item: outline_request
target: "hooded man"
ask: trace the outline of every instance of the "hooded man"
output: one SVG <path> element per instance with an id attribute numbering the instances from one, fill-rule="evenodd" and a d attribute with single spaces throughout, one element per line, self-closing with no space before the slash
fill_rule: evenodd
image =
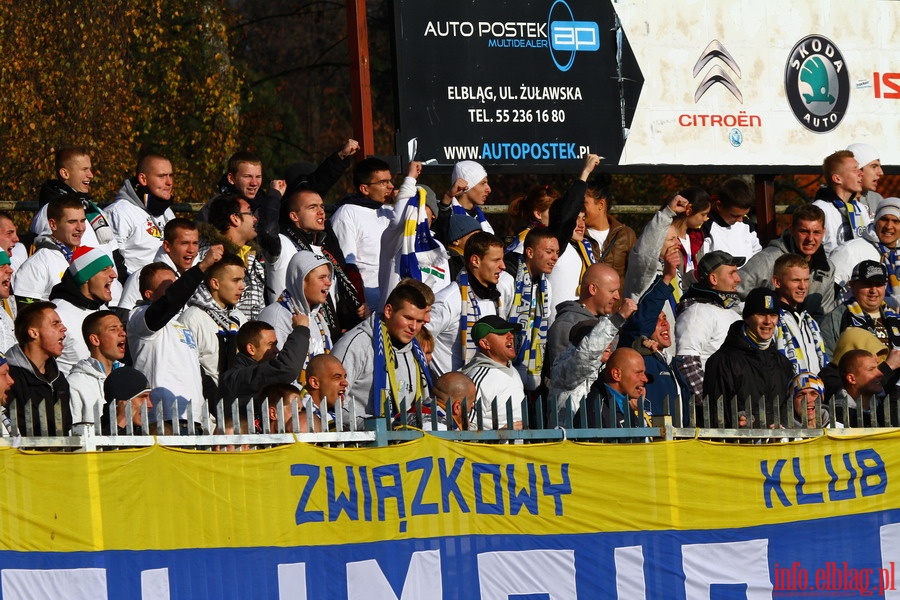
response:
<path id="1" fill-rule="evenodd" d="M 310 341 L 308 359 L 320 354 L 330 353 L 332 346 L 332 339 L 325 313 L 323 309 L 327 302 L 333 281 L 333 267 L 330 260 L 307 251 L 300 251 L 293 255 L 288 266 L 286 276 L 286 287 L 276 302 L 266 307 L 260 314 L 260 320 L 270 324 L 275 330 L 278 341 L 278 348 L 281 349 L 293 329 L 291 321 L 294 314 L 304 314 L 309 316 Z"/>

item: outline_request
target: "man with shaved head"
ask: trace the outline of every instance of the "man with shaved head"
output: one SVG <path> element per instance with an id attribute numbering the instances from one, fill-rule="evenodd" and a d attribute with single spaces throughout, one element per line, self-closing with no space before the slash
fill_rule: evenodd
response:
<path id="1" fill-rule="evenodd" d="M 347 374 L 340 360 L 330 354 L 319 354 L 310 358 L 306 368 L 306 383 L 302 391 L 301 400 L 305 405 L 307 396 L 311 399 L 315 407 L 314 412 L 317 416 L 322 400 L 325 400 L 333 421 L 336 402 L 339 398 L 343 406 L 345 399 L 345 393 L 348 386 Z"/>
<path id="2" fill-rule="evenodd" d="M 586 411 L 588 427 L 639 427 L 643 425 L 642 420 L 638 418 L 639 403 L 645 394 L 645 385 L 648 381 L 643 358 L 637 351 L 631 348 L 618 348 L 611 355 L 601 377 L 592 387 L 585 402 L 580 409 Z M 580 415 L 576 415 L 576 423 L 580 421 Z M 614 409 L 615 419 L 611 418 Z M 599 405 L 600 415 L 596 412 Z"/>
<path id="3" fill-rule="evenodd" d="M 620 299 L 620 277 L 614 268 L 602 263 L 596 263 L 586 269 L 581 280 L 579 300 L 568 301 L 557 304 L 555 320 L 549 328 L 544 363 L 544 377 L 549 378 L 552 371 L 553 363 L 569 345 L 569 335 L 572 327 L 583 321 L 612 315 L 610 319 L 617 329 L 621 327 L 626 317 L 613 314 L 614 307 Z"/>
<path id="4" fill-rule="evenodd" d="M 465 401 L 468 409 L 473 406 L 477 393 L 476 386 L 470 377 L 460 372 L 449 372 L 439 377 L 435 382 L 433 389 L 433 400 L 430 405 L 423 407 L 423 429 L 432 430 L 432 421 L 430 416 L 433 412 L 437 412 L 437 430 L 465 430 L 468 426 L 466 415 L 463 411 L 463 401 Z"/>

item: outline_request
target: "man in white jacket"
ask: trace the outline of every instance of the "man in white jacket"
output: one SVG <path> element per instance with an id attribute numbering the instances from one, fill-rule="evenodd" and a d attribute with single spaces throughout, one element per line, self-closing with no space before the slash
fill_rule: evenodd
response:
<path id="1" fill-rule="evenodd" d="M 476 322 L 472 328 L 472 337 L 478 348 L 478 352 L 461 371 L 472 379 L 477 389 L 476 402 L 471 405 L 468 420 L 470 429 L 479 429 L 478 416 L 480 412 L 482 422 L 480 429 L 488 429 L 522 428 L 523 403 L 525 399 L 525 392 L 522 381 L 512 362 L 516 355 L 514 334 L 523 328 L 520 324 L 511 323 L 496 315 L 489 315 Z M 492 414 L 492 405 L 496 401 L 497 421 L 494 425 Z M 511 415 L 508 411 L 507 402 L 511 403 Z"/>
<path id="2" fill-rule="evenodd" d="M 880 262 L 885 266 L 889 274 L 887 296 L 892 297 L 900 304 L 900 244 L 900 199 L 893 197 L 880 200 L 873 224 L 869 226 L 862 236 L 844 243 L 831 254 L 831 261 L 834 265 L 834 283 L 842 289 L 844 294 L 838 301 L 850 299 L 849 281 L 853 270 L 856 265 L 865 260 Z"/>
<path id="3" fill-rule="evenodd" d="M 843 243 L 862 236 L 871 220 L 867 206 L 863 206 L 859 200 L 862 190 L 862 173 L 859 163 L 851 151 L 841 150 L 826 157 L 823 162 L 823 174 L 826 184 L 818 190 L 814 204 L 822 208 L 825 214 L 825 236 L 822 245 L 829 256 Z"/>
<path id="4" fill-rule="evenodd" d="M 706 361 L 723 343 L 733 322 L 741 319 L 740 304 L 737 289 L 741 279 L 737 269 L 746 263 L 743 257 L 735 257 L 723 251 L 712 251 L 701 258 L 696 269 L 697 281 L 686 293 L 679 307 L 675 330 L 679 366 L 694 395 L 701 397 Z"/>
<path id="5" fill-rule="evenodd" d="M 199 355 L 207 398 L 216 397 L 220 375 L 232 365 L 237 352 L 235 341 L 238 330 L 248 319 L 237 307 L 245 287 L 245 268 L 243 260 L 236 255 L 226 254 L 206 271 L 204 282 L 197 289 L 180 318 L 180 322 L 193 333 Z M 210 387 L 211 382 L 216 388 Z"/>
<path id="6" fill-rule="evenodd" d="M 125 355 L 126 343 L 126 334 L 123 324 L 116 314 L 109 310 L 102 310 L 90 314 L 85 318 L 80 331 L 90 352 L 90 357 L 83 359 L 74 365 L 69 375 L 70 399 L 73 423 L 96 422 L 96 417 L 104 414 L 104 381 L 114 368 L 118 368 Z"/>
<path id="7" fill-rule="evenodd" d="M 381 255 L 381 238 L 390 221 L 391 206 L 383 206 L 392 203 L 393 182 L 389 164 L 373 157 L 363 160 L 356 165 L 354 172 L 354 185 L 357 192 L 341 200 L 331 219 L 331 224 L 347 262 L 356 265 L 362 277 L 365 289 L 366 304 L 373 310 L 380 306 L 381 292 L 379 285 L 379 271 Z"/>
<path id="8" fill-rule="evenodd" d="M 435 340 L 435 346 L 432 367 L 438 375 L 457 370 L 473 357 L 477 349 L 471 337 L 471 328 L 481 317 L 494 314 L 507 319 L 511 314 L 515 292 L 515 279 L 505 271 L 503 240 L 494 235 L 483 231 L 473 234 L 466 244 L 464 257 L 465 268 L 454 282 L 436 294 L 436 301 L 432 308 L 428 328 Z"/>

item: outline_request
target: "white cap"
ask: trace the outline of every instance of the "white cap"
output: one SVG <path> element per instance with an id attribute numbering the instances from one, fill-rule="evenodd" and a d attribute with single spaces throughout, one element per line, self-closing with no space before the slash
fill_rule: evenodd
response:
<path id="1" fill-rule="evenodd" d="M 877 221 L 885 215 L 892 215 L 900 219 L 900 200 L 896 197 L 889 197 L 880 201 L 875 216 L 875 220 Z"/>
<path id="2" fill-rule="evenodd" d="M 859 164 L 860 168 L 864 167 L 876 160 L 880 160 L 880 153 L 871 145 L 863 143 L 855 143 L 848 146 L 847 150 L 853 153 Z"/>
<path id="3" fill-rule="evenodd" d="M 454 167 L 451 177 L 451 185 L 458 179 L 465 180 L 470 188 L 478 184 L 487 177 L 487 173 L 483 166 L 474 161 L 467 160 L 458 162 Z"/>

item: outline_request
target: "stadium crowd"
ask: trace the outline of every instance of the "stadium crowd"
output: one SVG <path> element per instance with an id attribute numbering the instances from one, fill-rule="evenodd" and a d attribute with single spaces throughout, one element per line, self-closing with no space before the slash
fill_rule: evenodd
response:
<path id="1" fill-rule="evenodd" d="M 249 427 L 258 432 L 322 427 L 331 421 L 364 429 L 366 418 L 410 410 L 435 416 L 440 428 L 521 428 L 524 423 L 575 421 L 591 427 L 637 427 L 662 414 L 690 427 L 705 412 L 714 422 L 759 427 L 877 426 L 895 422 L 900 370 L 900 198 L 882 198 L 876 190 L 883 173 L 876 149 L 855 143 L 823 159 L 823 183 L 815 202 L 796 207 L 789 230 L 763 248 L 748 215 L 756 200 L 743 179 L 727 179 L 713 195 L 696 186 L 674 192 L 638 235 L 612 215 L 611 176 L 596 171 L 601 158 L 590 154 L 567 191 L 538 185 L 508 205 L 515 227 L 504 240 L 481 210 L 491 193 L 488 173 L 475 161 L 458 162 L 442 195 L 417 182 L 423 165 L 413 161 L 400 182 L 377 157 L 353 162 L 359 145 L 351 139 L 319 165 L 297 165 L 265 187 L 260 159 L 245 150 L 232 155 L 215 195 L 192 220 L 174 216 L 175 174 L 166 156 L 145 154 L 110 204 L 91 197 L 92 165 L 89 149 L 69 146 L 56 151 L 54 177 L 43 184 L 28 247 L 20 242 L 12 215 L 0 212 L 0 435 L 67 436 L 77 423 L 100 423 L 104 433 L 163 431 L 144 408 L 157 407 L 186 434 L 227 431 L 236 415 L 216 415 L 215 404 L 268 407 Z M 329 212 L 322 198 L 351 167 L 354 191 Z M 839 419 L 822 408 L 826 400 L 842 408 Z M 288 409 L 299 398 L 299 413 Z"/>

